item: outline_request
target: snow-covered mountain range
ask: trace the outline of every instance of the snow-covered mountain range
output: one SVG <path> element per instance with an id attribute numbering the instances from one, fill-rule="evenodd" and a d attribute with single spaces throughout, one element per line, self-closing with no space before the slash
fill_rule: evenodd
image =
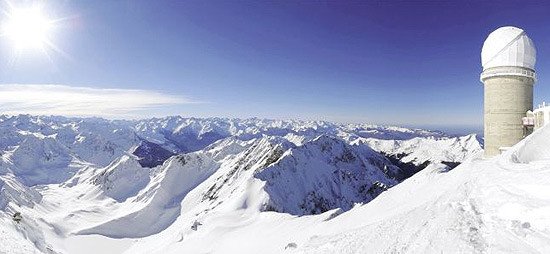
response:
<path id="1" fill-rule="evenodd" d="M 331 221 L 347 214 L 357 214 L 362 204 L 371 204 L 411 181 L 413 176 L 426 175 L 426 171 L 446 172 L 480 153 L 482 149 L 476 135 L 454 137 L 435 131 L 368 125 L 286 120 L 199 118 L 168 117 L 129 121 L 112 121 L 96 118 L 73 118 L 20 115 L 16 116 L 0 116 L 0 227 L 2 231 L 0 253 L 86 253 L 85 245 L 102 246 L 93 249 L 94 253 L 149 253 L 186 250 L 193 254 L 214 251 L 225 245 L 200 244 L 199 239 L 226 242 L 242 232 L 245 240 L 248 234 L 256 242 L 248 247 L 242 246 L 241 252 L 257 253 L 259 247 L 274 253 L 299 250 L 305 240 L 296 239 L 287 246 L 273 246 L 281 242 L 264 243 L 271 237 L 266 233 L 281 228 L 275 235 L 300 230 L 302 222 Z M 20 211 L 24 219 L 20 223 L 12 222 L 11 215 Z M 309 244 L 317 249 L 316 241 L 310 239 Z M 391 201 L 385 209 L 394 206 L 396 201 Z M 256 227 L 271 228 L 265 232 Z M 404 196 L 415 191 L 410 189 Z"/>

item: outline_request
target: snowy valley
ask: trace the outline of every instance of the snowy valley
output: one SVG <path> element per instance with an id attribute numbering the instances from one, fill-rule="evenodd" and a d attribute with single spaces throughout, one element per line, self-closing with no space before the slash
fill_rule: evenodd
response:
<path id="1" fill-rule="evenodd" d="M 549 162 L 550 154 L 547 142 L 549 128 L 541 129 L 502 156 L 489 160 L 480 159 L 482 148 L 476 135 L 452 137 L 440 132 L 359 124 L 251 119 L 187 118 L 173 117 L 128 121 L 112 121 L 96 118 L 72 118 L 19 115 L 15 116 L 0 116 L 0 253 L 366 253 L 434 253 L 459 251 L 492 253 L 518 250 L 535 253 L 547 252 L 550 232 Z M 20 223 L 13 221 L 12 215 L 18 211 L 23 216 Z"/>

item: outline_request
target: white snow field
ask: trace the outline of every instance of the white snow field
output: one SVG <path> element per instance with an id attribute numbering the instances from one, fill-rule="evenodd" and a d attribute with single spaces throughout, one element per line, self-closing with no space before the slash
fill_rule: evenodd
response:
<path id="1" fill-rule="evenodd" d="M 443 164 L 433 164 L 364 205 L 359 205 L 344 213 L 334 210 L 319 215 L 298 217 L 274 212 L 259 212 L 255 209 L 244 209 L 218 214 L 205 218 L 197 231 L 189 230 L 189 222 L 182 218 L 160 234 L 141 239 L 129 249 L 129 253 L 147 253 L 151 252 L 174 253 L 550 253 L 550 128 L 546 127 L 533 134 L 505 154 L 490 160 L 483 160 L 480 153 L 451 171 L 446 171 Z"/>
<path id="2" fill-rule="evenodd" d="M 0 116 L 0 253 L 550 253 L 550 128 L 540 129 L 503 155 L 489 160 L 481 159 L 482 150 L 475 136 L 451 137 L 439 132 L 367 125 L 343 125 L 321 122 L 221 119 L 217 118 L 203 119 L 174 117 L 135 121 L 23 116 Z M 18 223 L 11 218 L 16 211 L 24 218 Z"/>

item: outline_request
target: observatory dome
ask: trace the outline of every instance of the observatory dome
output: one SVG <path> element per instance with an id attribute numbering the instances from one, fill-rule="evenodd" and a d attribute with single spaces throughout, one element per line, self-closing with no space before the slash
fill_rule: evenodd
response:
<path id="1" fill-rule="evenodd" d="M 528 68 L 534 70 L 536 59 L 536 50 L 532 41 L 522 29 L 510 26 L 502 27 L 489 34 L 483 45 L 481 56 L 483 70 L 494 67 L 512 66 Z"/>

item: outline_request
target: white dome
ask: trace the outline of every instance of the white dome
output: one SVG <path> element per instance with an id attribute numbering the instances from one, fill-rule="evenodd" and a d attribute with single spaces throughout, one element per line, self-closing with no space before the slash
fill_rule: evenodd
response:
<path id="1" fill-rule="evenodd" d="M 509 66 L 525 67 L 534 70 L 536 59 L 536 50 L 532 41 L 522 29 L 510 26 L 502 27 L 490 33 L 483 45 L 481 55 L 483 70 L 494 67 Z"/>

